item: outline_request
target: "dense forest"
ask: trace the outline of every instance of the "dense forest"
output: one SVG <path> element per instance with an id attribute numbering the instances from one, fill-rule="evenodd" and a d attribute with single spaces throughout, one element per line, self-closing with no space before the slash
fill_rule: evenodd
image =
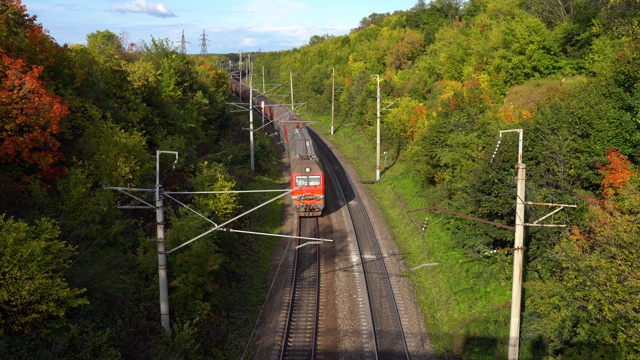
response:
<path id="1" fill-rule="evenodd" d="M 439 265 L 409 272 L 434 350 L 444 358 L 506 358 L 511 290 L 513 232 L 438 212 L 408 213 L 430 205 L 507 225 L 514 225 L 517 135 L 505 133 L 496 153 L 499 130 L 523 129 L 523 161 L 527 166 L 526 201 L 573 205 L 545 221 L 566 227 L 526 227 L 521 359 L 640 358 L 640 274 L 638 164 L 640 157 L 640 0 L 419 0 L 411 10 L 367 16 L 347 36 L 316 35 L 304 46 L 288 51 L 252 54 L 255 74 L 263 70 L 268 83 L 288 83 L 292 73 L 296 101 L 305 103 L 302 118 L 315 121 L 312 126 L 328 135 L 335 78 L 335 134 L 328 138 L 352 160 L 366 182 L 375 170 L 377 76 L 382 94 L 382 146 L 386 153 L 382 179 L 369 185 L 409 268 L 433 261 Z M 271 160 L 276 157 L 268 139 L 258 133 L 255 172 L 249 170 L 248 134 L 241 129 L 247 115 L 232 116 L 228 108 L 227 72 L 217 65 L 228 57 L 185 55 L 166 38 L 131 44 L 126 35 L 100 29 L 88 35 L 86 45 L 59 45 L 19 0 L 0 1 L 0 341 L 0 358 L 85 359 L 239 358 L 251 353 L 254 327 L 268 286 L 265 277 L 274 241 L 217 231 L 168 256 L 172 332 L 166 334 L 160 325 L 154 211 L 117 208 L 140 203 L 107 187 L 154 188 L 157 164 L 162 185 L 175 191 L 274 189 L 283 185 Z M 167 247 L 176 247 L 210 228 L 210 224 L 182 205 L 193 207 L 215 222 L 223 221 L 266 200 L 263 195 L 224 194 L 176 197 L 181 204 L 166 198 Z M 237 226 L 277 232 L 282 203 L 240 220 Z M 551 210 L 532 205 L 526 207 L 526 222 L 535 222 Z M 172 156 L 157 157 L 156 150 L 177 151 L 180 159 L 174 168 Z M 153 192 L 140 194 L 142 201 L 153 202 Z"/>
<path id="2" fill-rule="evenodd" d="M 127 36 L 102 29 L 87 35 L 87 45 L 58 45 L 19 0 L 0 1 L 0 303 L 0 359 L 119 359 L 238 358 L 251 351 L 252 331 L 267 289 L 266 275 L 275 241 L 217 231 L 167 256 L 172 329 L 167 335 L 160 325 L 156 215 L 153 209 L 117 208 L 154 203 L 154 192 L 135 193 L 141 202 L 105 187 L 155 189 L 157 164 L 161 186 L 172 191 L 280 189 L 280 175 L 272 165 L 273 149 L 268 139 L 257 134 L 256 172 L 250 172 L 248 134 L 241 129 L 248 115 L 230 116 L 227 73 L 219 68 L 217 58 L 182 55 L 169 40 L 151 39 L 149 43 L 127 43 Z M 173 195 L 174 201 L 165 197 L 166 240 L 168 251 L 211 228 L 211 224 L 180 204 L 185 204 L 217 224 L 265 201 L 265 194 L 242 195 L 232 193 L 209 195 Z M 277 232 L 282 203 L 238 220 L 233 226 L 258 231 Z M 173 169 L 174 155 L 156 156 L 156 150 L 177 151 L 180 159 Z"/>
<path id="3" fill-rule="evenodd" d="M 333 80 L 335 84 L 335 134 L 328 137 L 352 160 L 365 182 L 374 180 L 376 137 L 376 95 L 378 74 L 382 96 L 381 139 L 386 164 L 381 181 L 370 186 L 409 268 L 430 262 L 438 265 L 410 272 L 433 346 L 439 354 L 452 358 L 506 358 L 511 297 L 514 232 L 439 212 L 409 212 L 429 205 L 506 225 L 514 225 L 516 196 L 515 165 L 518 160 L 518 134 L 505 133 L 494 156 L 501 130 L 522 129 L 524 144 L 522 154 L 527 171 L 526 200 L 537 203 L 578 205 L 555 213 L 541 222 L 565 227 L 526 227 L 523 300 L 520 358 L 640 358 L 639 279 L 639 202 L 637 166 L 640 159 L 640 0 L 436 0 L 431 2 L 419 1 L 411 10 L 367 16 L 346 36 L 317 35 L 299 49 L 255 55 L 255 72 L 264 71 L 268 83 L 288 83 L 292 73 L 296 102 L 305 103 L 303 117 L 315 122 L 314 126 L 329 135 Z M 526 207 L 526 223 L 533 223 L 557 208 L 531 204 Z"/>

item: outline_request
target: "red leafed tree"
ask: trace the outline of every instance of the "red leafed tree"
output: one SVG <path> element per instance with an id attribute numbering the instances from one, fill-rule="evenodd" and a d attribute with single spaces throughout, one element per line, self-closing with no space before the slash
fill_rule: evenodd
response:
<path id="1" fill-rule="evenodd" d="M 55 63 L 57 58 L 61 53 L 61 49 L 53 40 L 41 24 L 37 23 L 37 16 L 29 14 L 25 5 L 23 5 L 21 0 L 0 0 L 0 50 L 5 54 L 14 59 L 22 59 L 26 61 L 30 64 L 42 65 L 46 67 L 50 67 Z"/>
<path id="2" fill-rule="evenodd" d="M 49 178 L 61 175 L 60 169 L 55 166 L 64 157 L 58 150 L 60 143 L 55 136 L 61 131 L 60 122 L 69 112 L 67 106 L 61 103 L 61 98 L 47 90 L 43 81 L 39 80 L 39 76 L 43 69 L 41 65 L 28 67 L 22 60 L 14 60 L 3 53 L 0 64 L 0 163 L 25 162 L 38 168 L 42 176 Z"/>
<path id="3" fill-rule="evenodd" d="M 635 172 L 634 171 L 631 163 L 626 156 L 622 154 L 617 150 L 612 147 L 606 151 L 607 159 L 607 164 L 603 166 L 601 165 L 598 166 L 600 174 L 602 175 L 603 195 L 612 195 L 630 181 Z"/>

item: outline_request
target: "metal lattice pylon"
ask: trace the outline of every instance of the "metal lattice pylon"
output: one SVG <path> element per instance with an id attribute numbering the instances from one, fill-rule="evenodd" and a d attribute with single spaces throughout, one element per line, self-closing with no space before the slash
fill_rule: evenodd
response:
<path id="1" fill-rule="evenodd" d="M 180 46 L 180 53 L 185 54 L 186 54 L 186 42 L 184 34 L 184 30 L 183 29 L 182 34 Z"/>
<path id="2" fill-rule="evenodd" d="M 205 56 L 206 56 L 208 52 L 207 49 L 207 41 L 206 36 L 204 28 L 203 31 L 202 35 L 200 39 L 201 44 L 201 48 L 200 55 Z"/>

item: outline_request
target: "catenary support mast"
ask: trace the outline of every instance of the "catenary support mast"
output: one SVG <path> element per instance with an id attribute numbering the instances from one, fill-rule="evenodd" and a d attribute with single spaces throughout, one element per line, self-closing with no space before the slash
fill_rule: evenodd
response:
<path id="1" fill-rule="evenodd" d="M 380 131 L 381 133 L 380 127 L 381 107 L 380 100 L 381 102 L 380 87 L 380 79 L 379 75 L 371 75 L 377 78 L 377 104 L 376 137 L 376 181 L 379 181 L 381 176 L 380 159 L 381 136 Z"/>

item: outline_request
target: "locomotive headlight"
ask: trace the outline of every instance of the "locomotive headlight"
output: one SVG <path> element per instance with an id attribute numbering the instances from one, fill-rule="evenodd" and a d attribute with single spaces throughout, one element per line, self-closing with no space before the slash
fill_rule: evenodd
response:
<path id="1" fill-rule="evenodd" d="M 311 168 L 309 167 L 305 167 L 304 171 L 305 173 L 309 173 L 311 172 Z"/>

